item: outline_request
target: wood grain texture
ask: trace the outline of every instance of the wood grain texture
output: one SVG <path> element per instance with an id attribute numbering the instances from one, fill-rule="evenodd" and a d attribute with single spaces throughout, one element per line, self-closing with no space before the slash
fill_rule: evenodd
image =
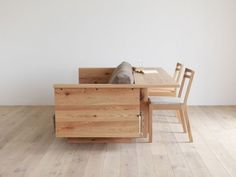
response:
<path id="1" fill-rule="evenodd" d="M 91 121 L 89 122 L 85 121 L 65 122 L 56 122 L 56 136 L 59 137 L 138 137 L 140 136 L 139 131 L 138 120 L 136 119 L 137 120 L 125 121 Z"/>
<path id="2" fill-rule="evenodd" d="M 157 74 L 141 74 L 134 73 L 136 84 L 106 84 L 111 74 L 114 70 L 114 68 L 79 68 L 79 76 L 80 84 L 74 84 L 70 85 L 66 84 L 58 85 L 54 85 L 55 91 L 55 96 L 56 136 L 59 137 L 140 137 L 145 138 L 149 135 L 148 130 L 150 126 L 148 106 L 148 92 L 147 88 L 152 87 L 161 87 L 159 88 L 171 87 L 175 89 L 179 84 L 161 68 L 156 68 Z M 138 116 L 141 112 L 142 117 Z"/>
<path id="3" fill-rule="evenodd" d="M 110 77 L 115 69 L 116 68 L 79 68 L 79 74 L 78 72 L 79 78 L 79 83 L 82 84 L 98 84 L 96 83 L 104 84 L 108 83 Z"/>
<path id="4" fill-rule="evenodd" d="M 112 144 L 115 143 L 130 143 L 134 142 L 132 138 L 67 138 L 68 143 L 88 143 L 99 144 L 103 144 L 108 142 Z"/>
<path id="5" fill-rule="evenodd" d="M 114 69 L 115 68 L 79 68 L 79 78 L 80 84 L 54 84 L 54 88 L 161 88 L 165 87 L 164 88 L 168 87 L 175 88 L 179 86 L 178 82 L 175 81 L 164 69 L 160 68 L 146 68 L 149 69 L 156 69 L 158 73 L 154 74 L 146 74 L 134 73 L 135 84 L 108 84 L 108 81 Z"/>
<path id="6" fill-rule="evenodd" d="M 107 152 L 105 156 L 103 170 L 101 177 L 119 177 L 120 175 L 120 161 L 121 155 L 120 150 L 121 145 L 119 144 L 107 144 Z"/>
<path id="7" fill-rule="evenodd" d="M 139 89 L 104 89 L 89 88 L 79 89 L 72 89 L 63 88 L 59 89 L 55 89 L 55 105 L 80 105 L 82 106 L 91 105 L 91 106 L 98 105 L 139 105 Z"/>
<path id="8" fill-rule="evenodd" d="M 144 138 L 148 137 L 148 133 L 149 127 L 148 128 L 149 124 L 148 126 L 149 122 L 149 110 L 148 105 L 149 107 L 148 98 L 148 94 L 147 89 L 143 89 L 139 90 L 141 91 L 141 97 L 140 106 L 141 114 L 143 119 L 142 120 L 142 127 L 143 137 L 146 137 Z"/>
<path id="9" fill-rule="evenodd" d="M 236 134 L 236 106 L 189 107 L 189 115 L 192 125 L 192 131 L 195 138 L 193 143 L 186 143 L 188 139 L 187 135 L 183 133 L 182 128 L 175 117 L 175 113 L 171 111 L 153 111 L 153 143 L 149 144 L 138 144 L 134 143 L 130 144 L 70 144 L 64 139 L 58 139 L 54 137 L 53 132 L 52 118 L 54 110 L 54 107 L 45 106 L 29 107 L 23 106 L 19 107 L 0 107 L 0 119 L 1 123 L 0 132 L 0 142 L 2 145 L 0 149 L 0 177 L 40 177 L 44 176 L 48 177 L 52 176 L 65 177 L 83 177 L 87 176 L 116 177 L 135 176 L 144 177 L 148 176 L 153 177 L 181 177 L 185 176 L 190 177 L 232 177 L 236 176 L 235 165 L 236 167 L 236 144 L 235 140 Z"/>
<path id="10" fill-rule="evenodd" d="M 122 137 L 139 137 L 140 135 L 139 119 L 138 115 L 140 114 L 140 89 L 97 89 L 93 88 L 81 89 L 68 89 L 62 88 L 55 90 L 55 99 L 56 133 L 57 137 Z"/>
<path id="11" fill-rule="evenodd" d="M 140 73 L 134 72 L 135 84 L 140 85 L 146 85 L 150 87 L 169 87 L 174 88 L 178 87 L 179 83 L 172 78 L 164 69 L 160 68 L 154 68 L 155 69 L 157 70 L 157 73 L 144 74 Z M 149 68 L 152 69 L 154 69 L 153 68 Z M 147 69 L 149 69 L 148 67 Z"/>
<path id="12" fill-rule="evenodd" d="M 176 96 L 176 88 L 152 88 L 148 89 L 148 95 L 151 96 Z"/>
<path id="13" fill-rule="evenodd" d="M 171 87 L 173 88 L 169 87 L 171 88 L 152 88 L 148 89 L 148 92 L 149 96 L 176 96 L 176 90 L 178 89 Z M 176 66 L 175 71 L 173 77 L 174 80 L 179 83 L 179 81 L 182 75 L 183 69 L 184 69 L 183 64 L 179 63 L 177 63 Z"/>

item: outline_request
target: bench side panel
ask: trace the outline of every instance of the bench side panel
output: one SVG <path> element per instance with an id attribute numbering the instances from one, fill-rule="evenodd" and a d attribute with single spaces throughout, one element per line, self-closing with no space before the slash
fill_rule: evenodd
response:
<path id="1" fill-rule="evenodd" d="M 55 88 L 55 106 L 56 128 L 56 136 L 59 137 L 140 137 L 140 121 L 138 116 L 140 113 L 140 89 L 136 88 L 75 88 Z"/>

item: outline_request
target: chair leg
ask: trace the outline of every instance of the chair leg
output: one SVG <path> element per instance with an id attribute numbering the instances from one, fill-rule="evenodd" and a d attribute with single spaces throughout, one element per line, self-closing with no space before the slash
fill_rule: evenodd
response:
<path id="1" fill-rule="evenodd" d="M 148 127 L 149 131 L 148 135 L 149 133 L 148 138 L 148 142 L 151 143 L 152 143 L 152 114 L 153 108 L 152 110 L 152 106 L 150 103 L 149 108 L 149 112 Z"/>
<path id="2" fill-rule="evenodd" d="M 190 125 L 189 120 L 188 114 L 187 111 L 187 106 L 183 106 L 183 110 L 186 124 L 189 138 L 190 143 L 191 142 L 193 142 L 192 134 Z"/>
<path id="3" fill-rule="evenodd" d="M 184 133 L 188 132 L 187 131 L 186 129 L 185 118 L 183 109 L 179 109 L 181 110 L 176 110 L 178 111 L 180 116 L 181 122 L 183 129 Z"/>
<path id="4" fill-rule="evenodd" d="M 182 122 L 179 110 L 176 110 L 176 117 L 178 118 L 178 122 L 181 123 Z"/>

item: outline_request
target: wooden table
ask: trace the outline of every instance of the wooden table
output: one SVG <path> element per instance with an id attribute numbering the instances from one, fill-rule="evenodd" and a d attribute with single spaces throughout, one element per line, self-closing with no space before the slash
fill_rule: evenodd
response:
<path id="1" fill-rule="evenodd" d="M 159 67 L 160 68 L 143 68 L 144 71 L 156 71 L 156 73 L 140 73 L 134 72 L 135 84 L 138 85 L 142 85 L 149 88 L 156 87 L 165 87 L 169 88 L 171 87 L 175 88 L 179 86 L 179 85 L 174 79 L 174 78 L 169 75 L 164 69 Z"/>
<path id="2" fill-rule="evenodd" d="M 152 113 L 149 113 L 148 105 L 149 107 L 148 98 L 148 89 L 153 88 L 175 88 L 179 87 L 178 81 L 177 83 L 174 79 L 174 78 L 169 75 L 164 69 L 159 67 L 160 68 L 144 68 L 142 69 L 147 71 L 149 70 L 154 71 L 155 69 L 156 73 L 140 73 L 134 72 L 135 84 L 144 86 L 142 94 L 143 94 L 142 110 L 144 115 L 144 126 L 145 124 L 144 131 L 144 135 L 145 137 L 147 132 L 148 133 L 148 137 L 152 132 L 152 120 L 151 122 L 148 115 Z M 149 137 L 148 139 L 149 143 L 151 140 Z"/>

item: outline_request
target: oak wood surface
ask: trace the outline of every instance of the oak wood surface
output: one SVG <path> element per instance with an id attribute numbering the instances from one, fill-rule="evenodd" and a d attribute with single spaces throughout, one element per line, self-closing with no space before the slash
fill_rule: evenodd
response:
<path id="1" fill-rule="evenodd" d="M 170 88 L 149 88 L 148 90 L 148 94 L 151 96 L 176 96 L 176 90 L 178 90 L 174 87 Z M 183 64 L 179 63 L 177 63 L 176 66 L 175 71 L 173 77 L 175 81 L 179 83 L 179 81 L 182 75 L 183 68 L 184 68 Z"/>
<path id="2" fill-rule="evenodd" d="M 79 68 L 79 74 L 78 72 L 79 79 L 79 83 L 82 84 L 89 84 L 89 83 L 94 84 L 101 83 L 99 84 L 104 84 L 108 83 L 109 79 L 110 78 L 112 74 L 115 69 L 116 68 Z"/>
<path id="3" fill-rule="evenodd" d="M 155 88 L 159 87 L 164 88 L 168 87 L 175 88 L 179 86 L 178 82 L 177 82 L 162 68 L 144 68 L 147 69 L 153 69 L 157 70 L 157 73 L 153 74 L 146 74 L 138 73 L 134 72 L 134 74 L 135 84 L 108 84 L 108 82 L 111 72 L 115 68 L 80 68 L 79 71 L 79 75 L 80 84 L 54 84 L 54 88 Z M 94 69 L 94 74 L 93 72 Z M 101 79 L 96 79 L 99 78 Z"/>
<path id="4" fill-rule="evenodd" d="M 153 70 L 154 69 L 158 72 L 156 73 L 150 73 L 146 74 L 134 72 L 135 84 L 140 85 L 145 85 L 149 87 L 154 87 L 152 86 L 161 87 L 177 87 L 179 85 L 177 81 L 176 81 L 162 68 L 143 68 L 147 70 L 149 69 Z"/>
<path id="5" fill-rule="evenodd" d="M 70 144 L 64 139 L 55 138 L 53 131 L 52 117 L 54 113 L 54 106 L 0 106 L 0 146 L 0 177 L 26 177 L 58 176 L 83 177 L 87 176 L 118 177 L 135 176 L 144 177 L 148 176 L 153 177 L 232 177 L 236 176 L 236 144 L 235 140 L 236 134 L 236 106 L 194 106 L 189 107 L 189 117 L 192 124 L 192 130 L 194 138 L 194 143 L 187 143 L 188 139 L 181 126 L 175 117 L 174 111 L 153 111 L 153 142 L 150 144 L 139 144 L 135 143 L 127 144 Z"/>
<path id="6" fill-rule="evenodd" d="M 55 108 L 56 136 L 59 137 L 131 137 L 140 137 L 144 138 L 148 136 L 150 137 L 150 120 L 148 120 L 149 116 L 148 105 L 148 86 L 156 87 L 156 86 L 165 88 L 166 86 L 176 88 L 179 84 L 161 68 L 144 68 L 147 69 L 154 69 L 158 72 L 155 74 L 144 74 L 134 73 L 135 84 L 106 84 L 111 74 L 115 68 L 79 68 L 79 84 L 72 84 L 54 85 L 55 91 Z"/>
<path id="7" fill-rule="evenodd" d="M 140 137 L 140 121 L 138 116 L 140 113 L 140 89 L 97 89 L 93 88 L 81 89 L 68 89 L 62 88 L 64 89 L 55 89 L 55 111 L 56 133 L 57 137 L 125 137 Z"/>

